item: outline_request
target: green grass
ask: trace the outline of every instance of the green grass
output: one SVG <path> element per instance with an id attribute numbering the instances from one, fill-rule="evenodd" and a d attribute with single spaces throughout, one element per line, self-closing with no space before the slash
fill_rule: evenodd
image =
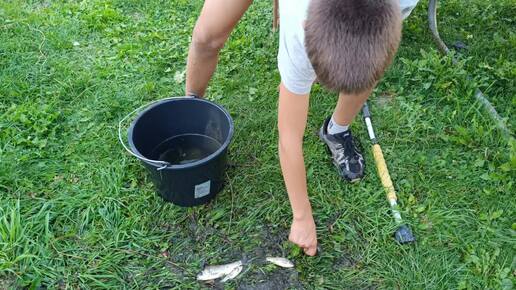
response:
<path id="1" fill-rule="evenodd" d="M 229 156 L 234 167 L 228 171 L 227 186 L 214 202 L 200 207 L 186 209 L 165 203 L 156 195 L 143 167 L 117 144 L 117 122 L 131 110 L 149 101 L 184 93 L 182 77 L 190 34 L 203 1 L 114 0 L 74 1 L 1 1 L 0 7 L 0 288 L 162 288 L 193 289 L 211 286 L 194 281 L 203 263 L 222 263 L 245 257 L 252 261 L 235 281 L 217 287 L 248 289 L 254 286 L 318 289 L 512 289 L 516 281 L 516 146 L 503 138 L 472 94 L 480 86 L 514 133 L 516 126 L 515 6 L 511 0 L 481 1 L 445 0 L 438 10 L 441 35 L 449 43 L 460 39 L 470 47 L 460 55 L 460 66 L 452 67 L 450 57 L 442 57 L 434 47 L 427 28 L 425 0 L 404 25 L 404 38 L 397 58 L 371 99 L 374 123 L 399 195 L 402 213 L 419 238 L 416 245 L 399 247 L 391 237 L 394 226 L 373 163 L 364 126 L 358 119 L 352 127 L 362 142 L 367 159 L 367 177 L 360 184 L 350 185 L 340 181 L 314 133 L 335 104 L 335 96 L 316 86 L 312 96 L 305 148 L 310 193 L 323 252 L 315 259 L 302 256 L 286 242 L 291 214 L 277 159 L 276 105 L 279 77 L 276 67 L 277 35 L 271 32 L 271 1 L 256 0 L 224 49 L 207 97 L 225 106 L 234 117 L 236 132 Z M 261 264 L 257 258 L 265 254 L 286 255 L 295 261 L 297 267 L 291 272 Z"/>

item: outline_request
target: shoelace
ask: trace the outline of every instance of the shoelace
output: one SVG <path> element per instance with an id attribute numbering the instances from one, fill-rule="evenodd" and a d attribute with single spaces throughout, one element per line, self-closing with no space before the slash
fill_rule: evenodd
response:
<path id="1" fill-rule="evenodd" d="M 347 134 L 343 136 L 340 138 L 343 142 L 338 144 L 336 147 L 339 150 L 343 150 L 344 154 L 338 157 L 341 157 L 338 159 L 343 159 L 347 157 L 348 157 L 349 160 L 354 161 L 357 159 L 355 158 L 357 155 L 354 149 L 354 146 L 352 136 L 349 132 Z M 341 161 L 343 160 L 339 160 L 339 162 Z"/>

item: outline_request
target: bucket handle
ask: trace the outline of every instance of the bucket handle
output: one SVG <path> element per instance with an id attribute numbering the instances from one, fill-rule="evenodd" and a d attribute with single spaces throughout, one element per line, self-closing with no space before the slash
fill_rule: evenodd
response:
<path id="1" fill-rule="evenodd" d="M 159 166 L 156 170 L 160 171 L 172 165 L 168 162 L 164 161 L 148 159 L 141 155 L 130 150 L 123 140 L 122 135 L 122 126 L 128 118 L 145 108 L 156 103 L 168 100 L 179 98 L 195 98 L 198 96 L 190 95 L 192 96 L 174 97 L 170 97 L 158 100 L 152 101 L 141 106 L 135 109 L 122 118 L 119 122 L 118 127 L 118 138 L 120 143 L 127 152 L 133 156 L 143 161 Z"/>

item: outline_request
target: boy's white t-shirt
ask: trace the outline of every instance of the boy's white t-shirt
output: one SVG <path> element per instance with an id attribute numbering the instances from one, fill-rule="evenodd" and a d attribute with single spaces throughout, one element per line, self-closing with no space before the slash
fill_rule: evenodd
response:
<path id="1" fill-rule="evenodd" d="M 278 67 L 282 82 L 287 89 L 293 93 L 298 94 L 308 94 L 314 81 L 316 76 L 305 50 L 304 39 L 304 22 L 306 19 L 308 7 L 310 0 L 279 0 L 280 26 L 279 48 L 278 55 Z M 419 0 L 400 0 L 400 6 L 402 13 L 403 19 L 407 18 Z"/>

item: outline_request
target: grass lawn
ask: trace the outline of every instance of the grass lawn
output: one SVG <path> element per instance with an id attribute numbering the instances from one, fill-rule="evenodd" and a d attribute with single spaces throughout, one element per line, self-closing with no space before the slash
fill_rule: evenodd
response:
<path id="1" fill-rule="evenodd" d="M 278 75 L 276 65 L 277 35 L 271 31 L 271 0 L 256 0 L 223 50 L 216 75 L 211 82 L 207 98 L 225 106 L 234 118 L 236 130 L 230 153 L 231 164 L 225 189 L 210 205 L 184 209 L 164 202 L 157 196 L 141 164 L 123 151 L 117 140 L 117 121 L 135 108 L 152 100 L 183 94 L 185 61 L 192 29 L 203 1 L 169 0 L 102 0 L 82 1 L 60 0 L 5 0 L 0 2 L 0 288 L 62 289 L 107 288 L 160 288 L 195 289 L 204 287 L 250 289 L 513 289 L 516 283 L 516 146 L 504 139 L 472 94 L 479 86 L 514 132 L 516 128 L 516 18 L 516 7 L 512 0 L 443 0 L 438 12 L 441 35 L 446 42 L 463 41 L 469 48 L 460 53 L 458 67 L 437 52 L 427 28 L 427 2 L 423 0 L 404 25 L 404 37 L 397 58 L 371 99 L 372 118 L 400 199 L 402 213 L 419 240 L 412 246 L 398 246 L 390 236 L 395 226 L 376 173 L 365 127 L 359 119 L 352 127 L 362 144 L 368 165 L 366 178 L 358 184 L 349 185 L 339 179 L 324 149 L 314 133 L 331 112 L 337 97 L 316 85 L 313 91 L 305 145 L 309 190 L 323 252 L 313 259 L 304 256 L 286 241 L 292 214 L 281 177 L 277 152 L 276 110 Z M 203 264 L 229 263 L 242 257 L 249 262 L 238 278 L 225 284 L 201 284 L 194 279 Z M 265 254 L 287 256 L 297 264 L 294 270 L 279 269 L 261 262 Z"/>

